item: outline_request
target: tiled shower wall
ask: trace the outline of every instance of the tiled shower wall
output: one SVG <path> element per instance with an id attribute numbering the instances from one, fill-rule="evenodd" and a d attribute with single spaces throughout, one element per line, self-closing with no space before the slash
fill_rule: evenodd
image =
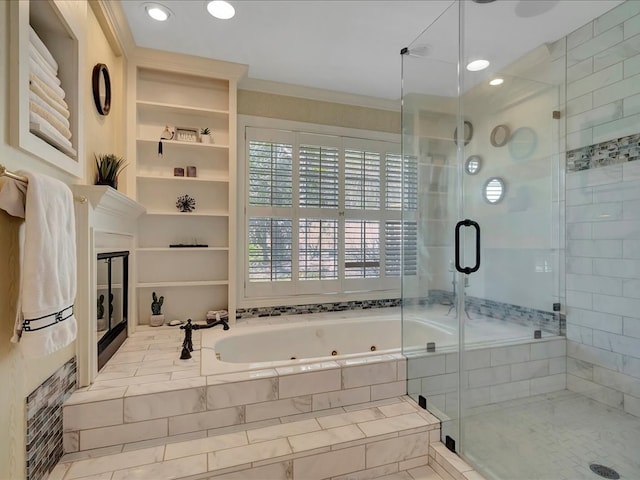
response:
<path id="1" fill-rule="evenodd" d="M 567 83 L 567 117 L 566 230 L 567 246 L 566 257 L 567 351 L 567 387 L 640 417 L 640 162 L 638 158 L 640 125 L 640 0 L 628 1 L 566 37 Z"/>

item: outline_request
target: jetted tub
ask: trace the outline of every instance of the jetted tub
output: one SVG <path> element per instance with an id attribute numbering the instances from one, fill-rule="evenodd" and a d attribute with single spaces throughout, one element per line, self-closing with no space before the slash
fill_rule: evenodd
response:
<path id="1" fill-rule="evenodd" d="M 215 329 L 202 331 L 202 374 L 207 375 L 218 373 L 244 371 L 350 359 L 362 363 L 362 357 L 370 356 L 372 361 L 379 360 L 381 356 L 398 357 L 401 349 L 401 329 L 405 328 L 405 335 L 415 347 L 424 350 L 428 342 L 435 342 L 438 349 L 454 345 L 457 340 L 453 330 L 449 331 L 416 321 L 405 321 L 401 327 L 400 314 L 378 318 L 341 318 L 292 322 L 273 325 L 237 325 L 226 331 Z"/>

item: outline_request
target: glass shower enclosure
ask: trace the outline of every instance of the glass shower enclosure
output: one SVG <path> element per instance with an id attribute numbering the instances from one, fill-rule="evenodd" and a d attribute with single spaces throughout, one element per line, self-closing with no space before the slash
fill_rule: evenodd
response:
<path id="1" fill-rule="evenodd" d="M 595 198 L 592 189 L 585 193 L 571 188 L 598 188 L 593 172 L 575 178 L 564 160 L 569 156 L 566 132 L 567 70 L 566 41 L 534 46 L 527 53 L 500 63 L 493 61 L 495 48 L 509 49 L 509 38 L 489 39 L 500 35 L 489 17 L 498 9 L 513 9 L 519 2 L 497 2 L 485 5 L 470 1 L 456 1 L 402 52 L 402 144 L 405 169 L 404 260 L 417 266 L 402 279 L 402 348 L 407 360 L 407 393 L 442 420 L 442 442 L 461 455 L 489 480 L 595 478 L 598 468 L 610 468 L 640 479 L 640 464 L 636 450 L 640 445 L 640 407 L 634 416 L 614 399 L 614 394 L 597 386 L 593 377 L 601 366 L 622 372 L 623 364 L 611 366 L 598 349 L 608 350 L 618 338 L 603 337 L 595 349 L 595 333 L 585 331 L 584 324 L 596 324 L 597 311 L 582 321 L 583 301 L 595 303 L 599 280 L 587 276 L 598 260 L 585 258 L 588 249 L 598 249 L 600 257 L 611 255 L 601 250 L 610 245 L 589 243 L 594 227 L 573 206 Z M 637 183 L 603 188 L 602 198 L 618 189 L 636 200 Z M 640 340 L 624 343 L 636 367 L 640 366 Z M 628 267 L 625 273 L 610 272 L 610 276 L 638 280 L 640 268 Z M 628 394 L 640 395 L 640 382 L 624 384 Z M 471 62 L 482 58 L 492 62 L 488 68 L 475 70 Z M 604 220 L 619 213 L 613 208 L 595 212 Z M 567 335 L 567 311 L 576 318 Z M 585 349 L 576 337 L 592 335 Z M 621 248 L 626 238 L 613 242 L 610 248 Z M 629 309 L 610 321 L 624 321 Z M 608 280 L 602 289 L 613 288 Z M 618 268 L 611 263 L 601 268 Z"/>

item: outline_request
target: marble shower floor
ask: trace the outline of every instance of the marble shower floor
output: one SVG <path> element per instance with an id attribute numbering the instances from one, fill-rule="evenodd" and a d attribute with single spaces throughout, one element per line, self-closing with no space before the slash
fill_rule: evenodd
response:
<path id="1" fill-rule="evenodd" d="M 514 480 L 597 480 L 603 478 L 590 471 L 589 464 L 598 463 L 615 469 L 623 480 L 640 480 L 640 418 L 631 415 L 576 393 L 565 390 L 559 392 L 500 403 L 474 409 L 472 414 L 465 417 L 462 439 L 468 446 L 466 456 L 476 464 L 489 466 L 483 473 L 487 479 Z"/>

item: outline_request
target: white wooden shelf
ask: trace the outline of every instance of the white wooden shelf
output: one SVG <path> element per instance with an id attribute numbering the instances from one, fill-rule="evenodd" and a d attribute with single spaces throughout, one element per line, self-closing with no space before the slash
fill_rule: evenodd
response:
<path id="1" fill-rule="evenodd" d="M 138 174 L 137 178 L 142 180 L 165 181 L 169 181 L 173 182 L 175 181 L 198 182 L 223 183 L 229 183 L 229 177 L 224 175 L 216 176 L 188 177 L 173 176 L 155 175 L 150 175 Z"/>
<path id="2" fill-rule="evenodd" d="M 104 284 L 98 284 L 97 287 L 97 289 L 102 290 L 106 290 L 108 289 L 108 285 Z M 120 284 L 112 284 L 112 289 L 122 289 L 122 285 Z"/>
<path id="3" fill-rule="evenodd" d="M 186 212 L 154 211 L 147 211 L 147 215 L 160 216 L 181 216 L 188 217 L 186 216 L 195 217 L 229 217 L 229 212 L 219 211 L 220 212 L 210 211 Z"/>
<path id="4" fill-rule="evenodd" d="M 192 142 L 169 140 L 162 140 L 163 146 L 170 145 L 175 145 L 182 146 L 207 148 L 218 149 L 229 149 L 229 146 L 220 144 L 210 143 Z M 144 138 L 138 137 L 136 140 L 139 142 L 147 142 L 156 144 L 160 141 L 159 138 Z"/>
<path id="5" fill-rule="evenodd" d="M 152 290 L 165 297 L 163 313 L 170 318 L 200 318 L 208 310 L 226 308 L 235 319 L 236 287 L 236 192 L 232 183 L 236 177 L 237 136 L 236 114 L 237 81 L 246 74 L 246 68 L 237 68 L 232 64 L 144 49 L 139 49 L 131 65 L 135 71 L 129 90 L 128 103 L 135 111 L 135 126 L 131 126 L 127 152 L 136 160 L 136 170 L 128 183 L 137 198 L 148 210 L 141 218 L 135 258 L 137 262 L 136 296 L 138 300 L 138 321 L 145 324 L 150 313 L 148 307 Z M 159 139 L 165 125 L 208 126 L 216 143 L 207 143 Z M 180 212 L 170 200 L 186 193 L 199 200 L 193 212 Z M 174 167 L 197 167 L 198 177 L 173 177 Z M 164 151 L 164 158 L 157 158 L 156 154 L 160 140 Z M 204 244 L 210 247 L 197 247 L 190 244 Z M 181 243 L 185 247 L 169 247 Z"/>
<path id="6" fill-rule="evenodd" d="M 147 108 L 151 110 L 156 110 L 160 111 L 165 110 L 170 110 L 179 113 L 198 115 L 222 115 L 229 116 L 229 110 L 207 109 L 209 108 L 195 107 L 159 102 L 138 100 L 136 103 L 140 107 Z"/>
<path id="7" fill-rule="evenodd" d="M 189 252 L 204 251 L 229 251 L 229 247 L 143 247 L 136 250 L 141 253 L 148 252 L 176 252 L 185 251 Z"/>
<path id="8" fill-rule="evenodd" d="M 209 281 L 176 281 L 152 282 L 138 283 L 137 288 L 151 288 L 174 287 L 188 287 L 211 286 L 225 286 L 229 284 L 228 280 L 213 280 Z"/>

